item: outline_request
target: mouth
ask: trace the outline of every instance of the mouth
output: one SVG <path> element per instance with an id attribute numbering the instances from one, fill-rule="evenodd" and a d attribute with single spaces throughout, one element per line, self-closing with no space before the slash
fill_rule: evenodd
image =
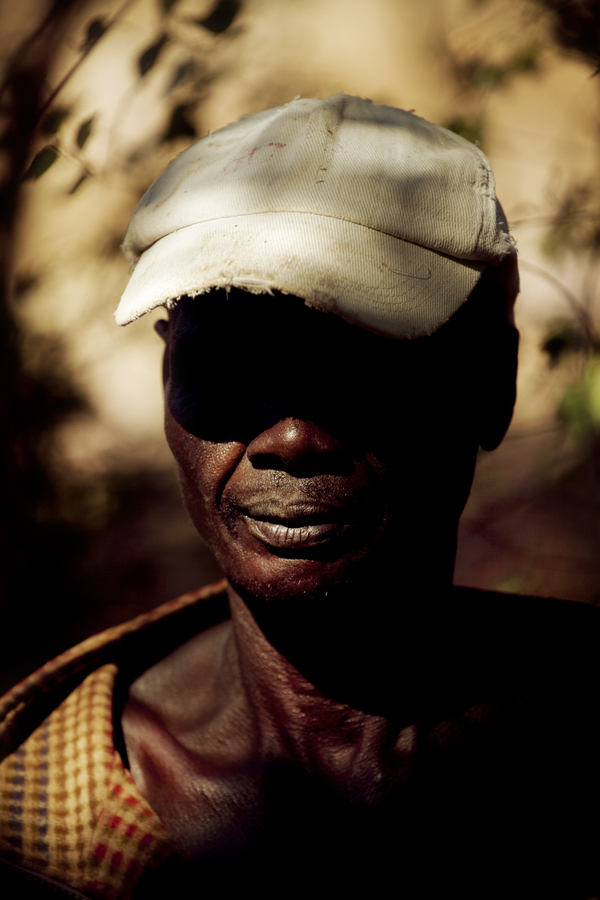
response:
<path id="1" fill-rule="evenodd" d="M 287 549 L 302 549 L 321 545 L 325 542 L 337 537 L 352 527 L 349 523 L 329 522 L 307 522 L 301 524 L 294 520 L 290 521 L 280 521 L 255 518 L 244 516 L 249 532 L 266 544 L 274 548 Z"/>
<path id="2" fill-rule="evenodd" d="M 295 508 L 287 508 L 276 513 L 268 509 L 242 510 L 242 517 L 250 534 L 271 548 L 285 551 L 306 550 L 319 547 L 337 538 L 356 528 L 357 522 L 351 520 L 339 509 L 309 509 L 303 504 Z"/>

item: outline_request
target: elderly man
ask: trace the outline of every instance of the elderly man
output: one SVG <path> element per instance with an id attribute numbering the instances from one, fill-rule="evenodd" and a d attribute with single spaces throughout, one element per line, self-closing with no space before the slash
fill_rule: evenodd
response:
<path id="1" fill-rule="evenodd" d="M 597 610 L 576 604 L 497 595 L 452 587 L 457 523 L 470 489 L 477 448 L 494 449 L 507 429 L 514 405 L 517 338 L 511 315 L 517 288 L 516 257 L 484 154 L 466 141 L 407 112 L 338 94 L 326 100 L 302 100 L 252 116 L 201 140 L 175 160 L 148 191 L 133 216 L 124 247 L 135 269 L 116 316 L 121 325 L 162 304 L 171 312 L 156 328 L 165 342 L 165 426 L 189 514 L 222 565 L 228 581 L 188 596 L 71 650 L 13 691 L 4 702 L 1 828 L 4 879 L 72 896 L 146 898 L 252 887 L 266 894 L 393 889 L 407 897 L 590 897 L 599 891 L 597 723 L 593 654 L 600 632 Z"/>

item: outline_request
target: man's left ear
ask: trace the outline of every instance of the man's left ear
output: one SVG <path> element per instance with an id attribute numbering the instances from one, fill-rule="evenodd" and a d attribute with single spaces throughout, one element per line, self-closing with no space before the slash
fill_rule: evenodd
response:
<path id="1" fill-rule="evenodd" d="M 516 382 L 518 359 L 519 333 L 515 327 L 507 326 L 505 331 L 498 339 L 494 347 L 486 349 L 491 351 L 486 357 L 485 364 L 486 372 L 482 381 L 479 416 L 479 444 L 485 450 L 490 451 L 495 449 L 502 441 L 510 424 L 516 399 Z"/>

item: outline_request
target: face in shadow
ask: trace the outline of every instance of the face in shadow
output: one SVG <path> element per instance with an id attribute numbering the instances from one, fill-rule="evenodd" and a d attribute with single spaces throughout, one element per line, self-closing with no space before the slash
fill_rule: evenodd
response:
<path id="1" fill-rule="evenodd" d="M 179 469 L 182 492 L 193 523 L 210 545 L 233 585 L 267 599 L 328 592 L 390 566 L 408 575 L 430 557 L 435 565 L 435 541 L 439 532 L 452 534 L 469 492 L 480 435 L 478 430 L 481 387 L 470 350 L 469 329 L 445 326 L 433 337 L 410 340 L 391 340 L 347 323 L 335 315 L 311 309 L 294 296 L 217 292 L 180 301 L 161 330 L 167 343 L 165 366 L 166 435 Z"/>

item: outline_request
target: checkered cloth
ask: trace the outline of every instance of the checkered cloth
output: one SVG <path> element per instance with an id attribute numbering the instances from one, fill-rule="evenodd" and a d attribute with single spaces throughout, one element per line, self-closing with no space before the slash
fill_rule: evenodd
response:
<path id="1" fill-rule="evenodd" d="M 132 676 L 131 660 L 135 659 L 137 671 L 152 663 L 161 644 L 169 650 L 195 632 L 226 616 L 223 582 L 179 598 L 126 624 L 101 633 L 58 657 L 11 691 L 0 703 L 0 743 L 6 755 L 0 765 L 0 857 L 66 884 L 93 898 L 127 900 L 135 895 L 135 887 L 143 873 L 176 853 L 167 832 L 136 786 L 113 742 L 113 704 L 117 677 Z M 36 717 L 42 720 L 31 730 Z"/>

